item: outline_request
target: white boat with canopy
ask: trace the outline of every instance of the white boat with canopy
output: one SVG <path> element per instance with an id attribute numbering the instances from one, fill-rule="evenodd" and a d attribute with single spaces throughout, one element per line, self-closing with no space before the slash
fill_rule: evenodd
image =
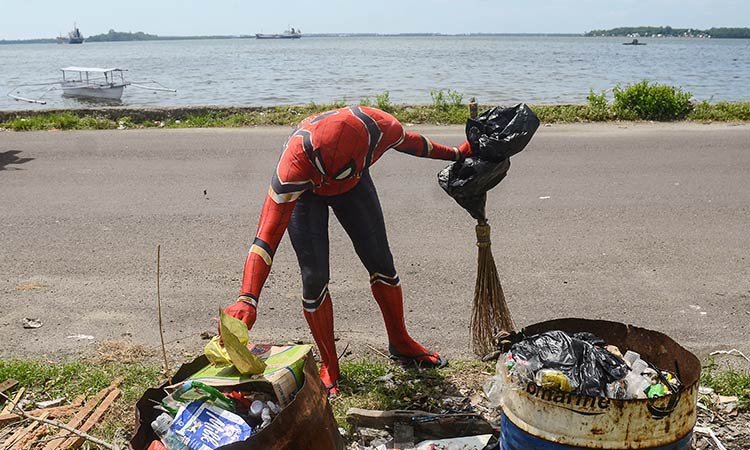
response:
<path id="1" fill-rule="evenodd" d="M 155 81 L 133 82 L 126 81 L 123 73 L 128 69 L 85 67 L 70 66 L 60 69 L 62 73 L 62 81 L 49 83 L 25 84 L 16 86 L 6 95 L 19 101 L 41 104 L 47 104 L 42 98 L 49 92 L 61 89 L 64 96 L 117 101 L 121 99 L 124 88 L 128 86 L 154 91 L 176 92 L 176 90 L 167 88 Z M 22 90 L 32 89 L 36 87 L 47 87 L 37 98 L 30 98 L 20 94 Z"/>

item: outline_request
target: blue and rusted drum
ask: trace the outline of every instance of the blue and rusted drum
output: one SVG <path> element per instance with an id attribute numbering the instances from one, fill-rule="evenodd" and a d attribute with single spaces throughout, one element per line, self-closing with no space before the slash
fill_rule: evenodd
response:
<path id="1" fill-rule="evenodd" d="M 699 359 L 663 333 L 614 322 L 578 319 L 561 319 L 534 324 L 523 329 L 526 337 L 554 329 L 571 333 L 590 332 L 602 338 L 609 344 L 618 346 L 622 351 L 633 350 L 659 368 L 675 373 L 682 382 L 682 389 L 678 392 L 664 397 L 653 399 L 619 400 L 600 397 L 592 397 L 542 388 L 532 382 L 522 388 L 504 390 L 501 404 L 501 449 L 506 450 L 631 449 L 690 450 L 693 431 L 697 419 L 696 408 L 701 366 Z"/>

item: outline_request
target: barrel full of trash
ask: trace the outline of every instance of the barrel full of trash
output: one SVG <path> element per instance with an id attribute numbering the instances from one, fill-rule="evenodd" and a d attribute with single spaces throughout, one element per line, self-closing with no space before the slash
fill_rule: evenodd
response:
<path id="1" fill-rule="evenodd" d="M 507 352 L 498 360 L 497 373 L 484 388 L 492 402 L 501 408 L 501 448 L 505 450 L 546 449 L 657 449 L 686 450 L 691 448 L 692 432 L 696 422 L 696 409 L 701 366 L 697 358 L 666 335 L 658 332 L 614 322 L 570 318 L 548 321 L 525 327 L 514 339 Z"/>

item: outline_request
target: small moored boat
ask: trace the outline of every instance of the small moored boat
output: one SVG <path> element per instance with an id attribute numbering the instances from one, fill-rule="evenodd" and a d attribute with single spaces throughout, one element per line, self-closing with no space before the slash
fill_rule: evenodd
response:
<path id="1" fill-rule="evenodd" d="M 634 39 L 630 42 L 626 42 L 622 44 L 624 45 L 646 45 L 646 43 L 639 42 L 638 39 Z"/>
<path id="2" fill-rule="evenodd" d="M 46 104 L 42 97 L 52 90 L 61 90 L 64 96 L 113 101 L 120 101 L 124 88 L 128 86 L 155 91 L 177 92 L 176 90 L 167 88 L 155 81 L 145 81 L 148 85 L 125 81 L 123 73 L 128 69 L 110 68 L 82 67 L 72 66 L 60 69 L 62 73 L 62 81 L 49 83 L 25 84 L 16 86 L 6 95 L 19 101 L 41 104 Z M 47 87 L 37 98 L 30 98 L 22 95 L 20 91 L 31 90 L 35 87 Z"/>
<path id="3" fill-rule="evenodd" d="M 123 74 L 124 70 L 115 68 L 66 67 L 61 69 L 63 81 L 60 84 L 64 96 L 95 98 L 113 100 L 120 100 L 125 86 L 129 84 L 125 82 Z"/>

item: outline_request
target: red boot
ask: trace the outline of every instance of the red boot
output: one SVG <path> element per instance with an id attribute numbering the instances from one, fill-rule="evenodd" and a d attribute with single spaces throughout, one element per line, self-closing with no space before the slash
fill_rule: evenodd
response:
<path id="1" fill-rule="evenodd" d="M 320 376 L 323 383 L 328 390 L 329 395 L 339 395 L 338 384 L 340 373 L 334 338 L 333 312 L 331 299 L 329 294 L 326 289 L 323 300 L 316 310 L 311 311 L 306 308 L 303 312 L 318 348 L 321 358 Z"/>
<path id="2" fill-rule="evenodd" d="M 412 364 L 422 367 L 432 367 L 441 368 L 446 366 L 448 361 L 434 352 L 430 352 L 412 338 L 407 332 L 404 319 L 402 290 L 397 276 L 393 277 L 387 277 L 380 274 L 373 274 L 371 278 L 371 288 L 373 295 L 381 310 L 388 335 L 391 358 L 403 364 Z"/>

